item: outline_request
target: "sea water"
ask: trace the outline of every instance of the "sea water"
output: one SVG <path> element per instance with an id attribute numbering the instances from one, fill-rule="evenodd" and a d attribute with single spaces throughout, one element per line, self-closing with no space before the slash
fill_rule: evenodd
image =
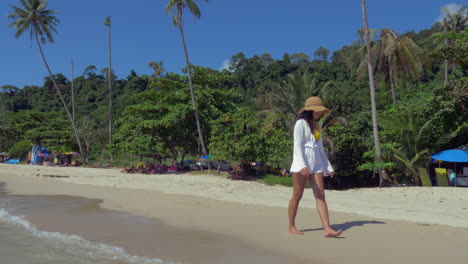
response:
<path id="1" fill-rule="evenodd" d="M 106 244 L 88 241 L 78 236 L 59 233 L 57 232 L 47 232 L 39 230 L 29 222 L 20 216 L 10 214 L 2 201 L 2 197 L 0 197 L 0 263 L 3 264 L 102 264 L 163 264 L 162 260 L 129 255 L 122 248 Z"/>

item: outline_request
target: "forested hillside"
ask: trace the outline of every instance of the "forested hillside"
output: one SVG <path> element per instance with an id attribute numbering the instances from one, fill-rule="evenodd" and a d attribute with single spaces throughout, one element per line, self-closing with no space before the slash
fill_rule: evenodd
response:
<path id="1" fill-rule="evenodd" d="M 380 29 L 373 34 L 372 49 L 376 80 L 376 98 L 384 163 L 376 163 L 374 157 L 369 88 L 363 43 L 358 40 L 332 53 L 324 47 L 302 53 L 286 54 L 281 58 L 274 58 L 268 53 L 248 57 L 241 53 L 233 55 L 229 69 L 216 70 L 192 64 L 191 71 L 204 140 L 210 155 L 234 163 L 255 161 L 288 168 L 292 158 L 292 132 L 296 114 L 308 96 L 320 96 L 332 112 L 324 121 L 324 141 L 331 161 L 335 167 L 337 175 L 330 184 L 336 188 L 378 185 L 377 168 L 384 168 L 394 183 L 420 183 L 416 168 L 428 164 L 430 155 L 438 151 L 467 144 L 468 132 L 467 104 L 468 34 L 465 24 L 444 34 L 442 24 L 436 23 L 430 29 L 400 34 L 390 29 Z M 83 156 L 91 160 L 108 158 L 111 153 L 116 156 L 124 154 L 159 154 L 169 160 L 180 162 L 188 157 L 199 157 L 202 152 L 191 101 L 187 75 L 165 72 L 162 62 L 152 63 L 154 75 L 140 75 L 132 70 L 127 76 L 109 76 L 107 68 L 99 70 L 91 64 L 73 80 L 74 113 L 78 133 L 83 145 Z M 24 159 L 31 144 L 38 144 L 51 150 L 66 151 L 79 151 L 68 117 L 49 77 L 44 77 L 44 83 L 33 86 L 17 87 L 1 82 L 0 152 L 6 151 L 13 157 Z M 72 110 L 71 81 L 58 72 L 54 77 L 68 107 Z M 109 104 L 108 78 L 112 81 L 113 121 L 114 138 L 112 144 L 108 144 Z M 445 67 L 449 78 L 445 81 Z"/>

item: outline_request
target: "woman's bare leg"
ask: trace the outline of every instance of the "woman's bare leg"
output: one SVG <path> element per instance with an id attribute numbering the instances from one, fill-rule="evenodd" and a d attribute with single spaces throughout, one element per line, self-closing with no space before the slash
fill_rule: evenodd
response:
<path id="1" fill-rule="evenodd" d="M 303 235 L 304 233 L 299 231 L 296 227 L 295 224 L 295 220 L 298 209 L 299 203 L 302 197 L 306 181 L 307 181 L 307 177 L 302 175 L 299 173 L 293 173 L 292 178 L 293 176 L 293 194 L 291 199 L 289 203 L 288 211 L 289 223 L 289 227 L 288 232 L 292 234 L 299 235 Z"/>
<path id="2" fill-rule="evenodd" d="M 309 179 L 316 201 L 316 207 L 320 217 L 323 226 L 324 232 L 324 237 L 335 237 L 340 235 L 344 231 L 340 230 L 335 230 L 330 226 L 329 221 L 328 207 L 325 199 L 324 184 L 322 173 L 317 173 L 313 175 L 310 175 Z"/>

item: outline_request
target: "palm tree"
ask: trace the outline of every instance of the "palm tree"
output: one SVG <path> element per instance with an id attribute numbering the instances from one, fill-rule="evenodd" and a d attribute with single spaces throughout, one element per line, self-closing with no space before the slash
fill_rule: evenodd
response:
<path id="1" fill-rule="evenodd" d="M 393 29 L 382 29 L 380 32 L 380 37 L 372 46 L 372 64 L 374 67 L 374 72 L 384 74 L 389 80 L 392 96 L 393 105 L 397 103 L 397 99 L 395 89 L 395 81 L 398 76 L 407 76 L 416 79 L 424 75 L 424 65 L 426 64 L 427 58 L 423 53 L 422 49 L 410 38 L 406 36 L 401 37 Z M 367 67 L 367 55 L 365 51 L 366 44 L 364 46 L 358 49 L 353 55 L 348 58 L 348 66 L 352 67 L 356 61 L 360 61 L 358 69 L 358 76 L 364 76 L 366 65 Z"/>
<path id="2" fill-rule="evenodd" d="M 444 61 L 444 86 L 446 86 L 448 82 L 448 75 L 449 71 L 448 66 L 449 68 L 449 62 L 447 58 L 445 58 Z M 446 17 L 444 17 L 443 20 L 444 29 L 444 33 L 447 34 L 448 30 L 448 23 Z M 444 41 L 446 46 L 448 46 L 449 45 L 447 36 Z"/>
<path id="3" fill-rule="evenodd" d="M 443 13 L 444 13 L 444 17 L 447 21 L 448 28 L 452 31 L 459 32 L 463 30 L 464 30 L 464 28 L 468 26 L 468 6 L 464 6 L 457 11 L 458 12 L 452 13 L 451 13 L 449 9 L 446 7 L 441 8 Z"/>
<path id="4" fill-rule="evenodd" d="M 429 149 L 423 145 L 424 141 L 424 137 L 426 134 L 426 130 L 430 128 L 432 120 L 429 120 L 424 123 L 417 119 L 413 109 L 407 109 L 404 116 L 392 115 L 384 116 L 382 123 L 386 130 L 396 135 L 396 142 L 398 142 L 398 148 L 392 148 L 394 157 L 402 163 L 411 174 L 416 184 L 421 186 L 421 180 L 419 176 L 418 167 L 423 167 L 428 161 Z"/>
<path id="5" fill-rule="evenodd" d="M 331 81 L 327 82 L 323 85 L 319 86 L 316 78 L 307 72 L 296 71 L 296 72 L 288 74 L 285 79 L 279 84 L 273 82 L 269 82 L 265 85 L 270 86 L 271 92 L 261 95 L 256 98 L 257 104 L 266 112 L 270 112 L 271 110 L 280 112 L 285 115 L 285 126 L 291 129 L 295 128 L 293 122 L 299 109 L 303 107 L 304 99 L 311 96 L 322 96 L 322 90 L 331 85 Z"/>
<path id="6" fill-rule="evenodd" d="M 379 136 L 378 131 L 378 126 L 376 105 L 375 96 L 375 86 L 373 69 L 372 62 L 371 45 L 369 29 L 367 20 L 366 5 L 365 0 L 362 0 L 362 6 L 363 20 L 366 39 L 367 51 L 367 59 L 369 79 L 370 90 L 371 98 L 372 118 L 374 141 L 376 157 L 376 161 L 379 165 L 383 163 Z M 379 168 L 379 186 L 387 185 L 389 179 L 385 172 L 382 168 Z"/>
<path id="7" fill-rule="evenodd" d="M 31 39 L 34 37 L 38 46 L 42 58 L 54 87 L 58 94 L 68 116 L 70 120 L 79 149 L 80 153 L 83 153 L 81 143 L 75 123 L 59 88 L 54 78 L 51 70 L 48 64 L 43 51 L 41 43 L 44 44 L 48 41 L 53 44 L 54 40 L 52 34 L 58 31 L 54 28 L 59 24 L 59 19 L 54 14 L 58 13 L 57 11 L 50 9 L 46 9 L 47 7 L 48 0 L 20 0 L 21 8 L 16 6 L 10 5 L 13 9 L 14 13 L 7 15 L 7 18 L 15 20 L 9 24 L 9 27 L 14 27 L 16 30 L 15 35 L 16 39 L 29 29 Z"/>
<path id="8" fill-rule="evenodd" d="M 109 15 L 104 22 L 104 23 L 108 28 L 108 77 L 109 97 L 109 144 L 112 144 L 112 68 L 111 64 L 112 60 L 111 53 L 111 18 Z M 113 160 L 113 156 L 111 152 L 110 157 L 110 159 Z"/>
<path id="9" fill-rule="evenodd" d="M 159 62 L 151 61 L 149 63 L 149 67 L 154 71 L 150 77 L 148 81 L 147 88 L 151 87 L 153 82 L 152 78 L 160 77 L 166 70 L 163 65 L 163 61 L 157 61 Z"/>
<path id="10" fill-rule="evenodd" d="M 75 121 L 75 108 L 74 91 L 74 68 L 73 59 L 71 62 L 71 87 L 72 111 L 72 119 L 74 123 Z"/>
<path id="11" fill-rule="evenodd" d="M 6 123 L 6 114 L 5 107 L 2 100 L 2 96 L 0 92 L 0 105 L 2 109 L 3 123 Z"/>
<path id="12" fill-rule="evenodd" d="M 200 9 L 193 0 L 170 0 L 166 8 L 166 12 L 173 13 L 173 17 L 172 15 L 174 25 L 179 28 L 180 33 L 185 55 L 189 84 L 193 108 L 200 142 L 202 149 L 203 154 L 206 155 L 208 154 L 203 138 L 203 134 L 201 128 L 199 115 L 193 87 L 191 69 L 189 58 L 184 35 L 182 17 L 183 19 L 183 12 L 186 7 L 188 8 L 189 12 L 193 14 L 195 18 L 199 19 L 201 15 Z M 209 2 L 209 0 L 202 0 L 205 2 Z"/>
<path id="13" fill-rule="evenodd" d="M 447 36 L 448 31 L 461 32 L 468 24 L 468 7 L 465 6 L 461 8 L 455 13 L 451 13 L 447 7 L 442 7 L 442 12 L 444 13 L 443 24 L 444 32 Z M 444 59 L 444 85 L 448 84 L 449 63 L 448 59 Z M 450 45 L 449 41 L 447 37 L 445 37 L 445 47 Z"/>

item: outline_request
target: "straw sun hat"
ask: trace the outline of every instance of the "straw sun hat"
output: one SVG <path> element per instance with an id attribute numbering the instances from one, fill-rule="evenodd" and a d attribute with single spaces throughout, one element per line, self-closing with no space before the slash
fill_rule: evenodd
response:
<path id="1" fill-rule="evenodd" d="M 331 110 L 324 106 L 324 105 L 322 101 L 319 97 L 309 97 L 306 101 L 304 107 L 298 112 L 301 113 L 306 111 L 323 112 L 324 114 L 328 114 L 332 111 Z"/>

